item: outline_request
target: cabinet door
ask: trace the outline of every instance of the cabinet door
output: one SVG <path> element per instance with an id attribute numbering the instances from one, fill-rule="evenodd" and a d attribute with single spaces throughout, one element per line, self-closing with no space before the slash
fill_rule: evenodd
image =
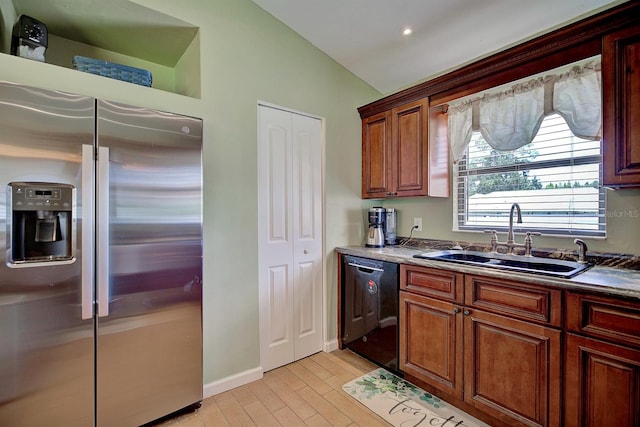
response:
<path id="1" fill-rule="evenodd" d="M 544 426 L 560 426 L 561 340 L 561 332 L 548 327 L 512 319 L 478 310 L 464 310 L 464 343 L 465 347 L 464 364 L 465 379 L 464 400 L 473 406 L 511 425 Z"/>
<path id="2" fill-rule="evenodd" d="M 391 165 L 390 161 L 391 155 L 391 112 L 387 111 L 367 118 L 363 119 L 362 124 L 362 198 L 383 198 L 389 196 L 392 190 Z"/>
<path id="3" fill-rule="evenodd" d="M 400 369 L 407 374 L 415 377 L 443 391 L 461 399 L 463 390 L 462 383 L 462 320 L 459 308 L 454 304 L 400 291 Z"/>
<path id="4" fill-rule="evenodd" d="M 425 98 L 393 109 L 391 113 L 392 125 L 392 143 L 391 166 L 394 196 L 426 196 L 428 192 L 428 171 L 427 167 L 428 145 L 428 100 Z"/>
<path id="5" fill-rule="evenodd" d="M 602 68 L 603 96 L 603 184 L 607 186 L 620 187 L 640 187 L 640 119 L 640 29 L 636 26 L 607 35 L 603 39 Z"/>
<path id="6" fill-rule="evenodd" d="M 566 344 L 565 427 L 594 427 L 598 426 L 635 427 L 640 426 L 640 351 L 631 349 L 597 340 L 568 334 Z"/>

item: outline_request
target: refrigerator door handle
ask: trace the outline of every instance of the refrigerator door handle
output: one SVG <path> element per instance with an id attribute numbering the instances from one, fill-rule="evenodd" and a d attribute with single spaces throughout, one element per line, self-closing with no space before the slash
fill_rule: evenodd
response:
<path id="1" fill-rule="evenodd" d="M 85 145 L 82 145 L 82 179 L 81 183 L 82 187 L 81 193 L 82 211 L 81 217 L 82 231 L 82 271 L 81 278 L 82 282 L 81 289 L 81 313 L 82 319 L 89 319 L 93 318 L 94 312 L 94 274 L 95 270 L 94 253 L 94 217 L 95 213 L 94 208 L 95 204 L 94 195 L 94 149 L 93 145 Z"/>
<path id="2" fill-rule="evenodd" d="M 110 287 L 109 278 L 109 206 L 109 147 L 99 147 L 98 152 L 97 169 L 98 173 L 97 188 L 97 261 L 97 282 L 98 304 L 98 317 L 104 317 L 109 315 L 109 291 Z"/>

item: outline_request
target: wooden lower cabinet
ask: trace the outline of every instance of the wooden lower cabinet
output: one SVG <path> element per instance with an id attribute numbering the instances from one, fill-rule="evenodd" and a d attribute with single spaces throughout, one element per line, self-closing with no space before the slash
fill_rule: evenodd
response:
<path id="1" fill-rule="evenodd" d="M 463 323 L 459 307 L 451 303 L 407 292 L 400 291 L 400 330 L 399 334 L 400 356 L 400 368 L 403 372 L 423 380 L 438 389 L 456 397 L 462 399 L 463 386 L 462 379 L 462 344 Z"/>
<path id="2" fill-rule="evenodd" d="M 568 333 L 566 340 L 565 407 L 565 427 L 602 427 L 606 426 L 625 427 L 640 427 L 640 350 L 630 348 Z"/>
<path id="3" fill-rule="evenodd" d="M 401 291 L 400 298 L 400 368 L 407 374 L 467 403 L 481 411 L 510 425 L 537 426 L 560 426 L 561 397 L 561 331 L 547 326 L 539 325 L 479 310 L 469 309 L 452 303 Z"/>
<path id="4" fill-rule="evenodd" d="M 480 310 L 464 309 L 464 401 L 492 416 L 512 425 L 541 426 L 560 426 L 561 378 L 561 331 L 545 326 L 513 319 Z"/>
<path id="5" fill-rule="evenodd" d="M 517 426 L 561 426 L 562 334 L 560 323 L 562 297 L 559 291 L 508 280 L 493 279 L 412 265 L 402 265 L 400 285 L 400 369 L 409 376 L 458 400 L 502 425 Z"/>
<path id="6" fill-rule="evenodd" d="M 640 304 L 638 300 L 582 291 L 562 290 L 555 287 L 404 264 L 400 267 L 400 368 L 407 376 L 433 392 L 441 391 L 445 400 L 449 397 L 457 405 L 493 425 L 508 426 L 595 427 L 640 427 Z"/>
<path id="7" fill-rule="evenodd" d="M 565 315 L 567 328 L 566 342 L 565 395 L 565 426 L 594 426 L 640 427 L 640 304 L 635 300 L 572 292 L 566 292 L 566 311 Z"/>

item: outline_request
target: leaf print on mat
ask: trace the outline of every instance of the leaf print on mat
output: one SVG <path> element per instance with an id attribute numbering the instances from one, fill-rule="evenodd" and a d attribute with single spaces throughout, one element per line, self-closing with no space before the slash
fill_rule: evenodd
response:
<path id="1" fill-rule="evenodd" d="M 383 369 L 378 369 L 354 382 L 361 388 L 357 389 L 349 390 L 350 394 L 354 395 L 359 392 L 362 397 L 369 399 L 389 392 L 397 398 L 415 396 L 420 400 L 436 408 L 445 406 L 443 402 L 437 397 L 420 389 L 416 386 L 389 372 Z"/>
<path id="2" fill-rule="evenodd" d="M 462 427 L 490 427 L 463 411 L 382 368 L 370 372 L 343 385 L 342 389 L 394 426 L 401 427 L 420 425 L 442 425 L 446 423 Z"/>

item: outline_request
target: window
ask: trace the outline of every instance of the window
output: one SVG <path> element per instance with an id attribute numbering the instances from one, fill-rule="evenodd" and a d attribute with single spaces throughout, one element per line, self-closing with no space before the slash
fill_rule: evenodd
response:
<path id="1" fill-rule="evenodd" d="M 523 223 L 514 228 L 524 231 L 538 231 L 548 234 L 595 236 L 605 236 L 605 199 L 604 190 L 600 185 L 602 173 L 600 141 L 583 139 L 575 136 L 560 114 L 546 115 L 533 141 L 513 151 L 499 151 L 491 147 L 478 132 L 473 132 L 465 154 L 457 165 L 457 229 L 462 230 L 507 229 L 511 204 L 516 202 L 520 205 Z"/>

